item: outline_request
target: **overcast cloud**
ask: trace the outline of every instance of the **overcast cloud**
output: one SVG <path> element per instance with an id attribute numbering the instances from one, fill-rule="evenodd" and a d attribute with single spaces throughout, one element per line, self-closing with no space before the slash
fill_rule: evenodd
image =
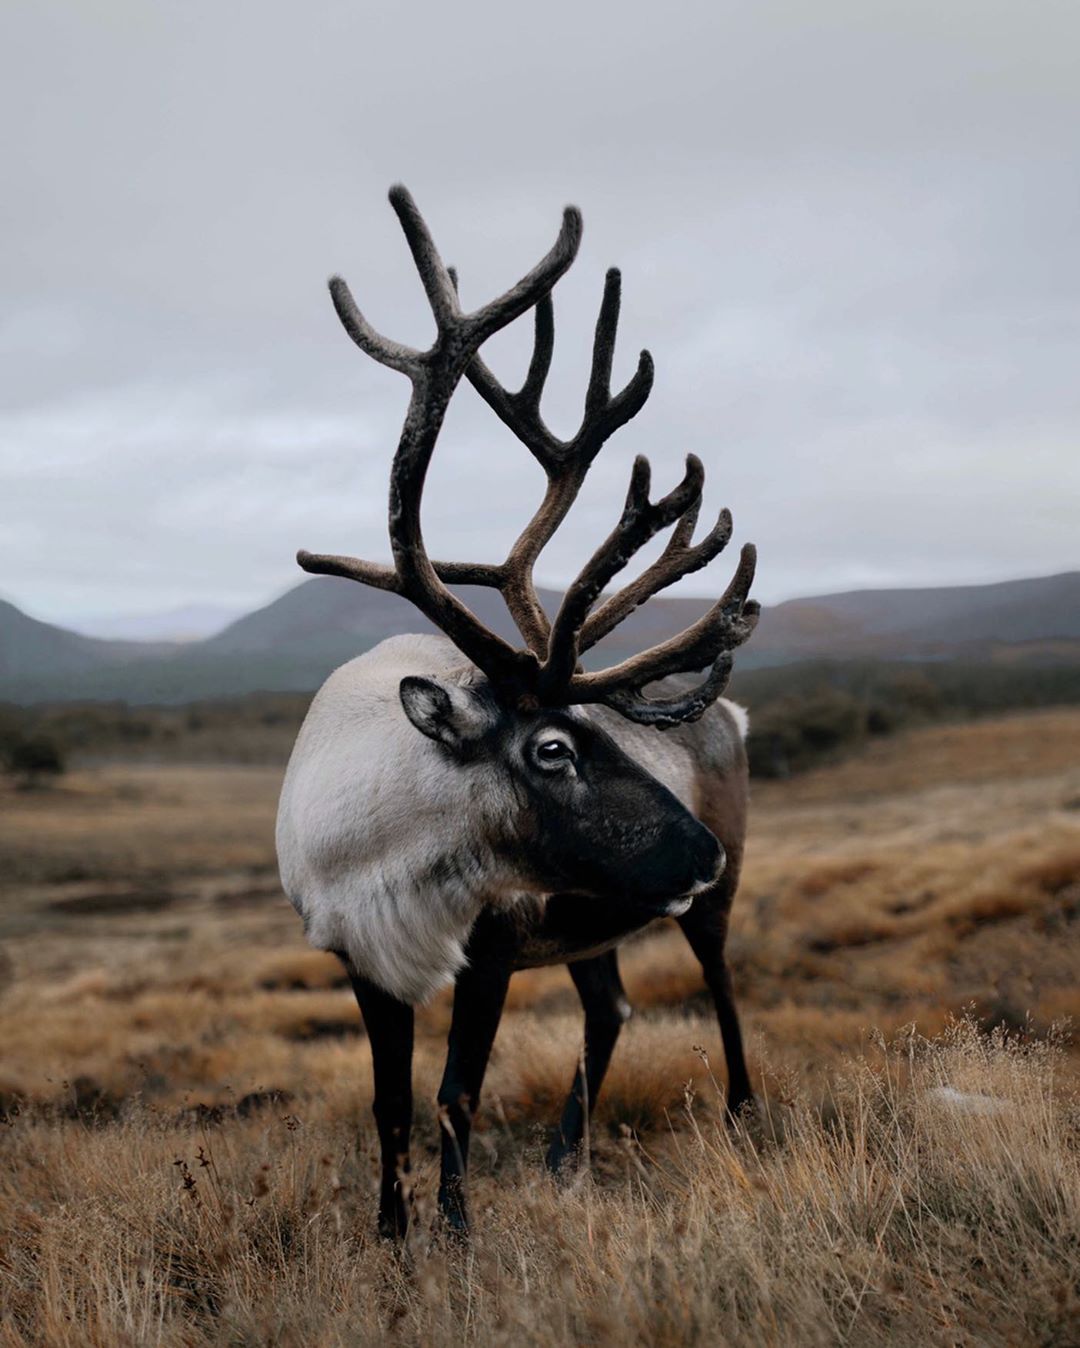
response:
<path id="1" fill-rule="evenodd" d="M 0 256 L 0 451 L 3 480 L 0 593 L 50 620 L 200 601 L 251 607 L 297 581 L 296 547 L 386 557 L 385 489 L 408 382 L 368 361 L 341 332 L 324 291 L 325 276 L 340 269 L 372 321 L 390 336 L 424 345 L 431 322 L 385 192 L 398 179 L 410 186 L 473 307 L 509 284 L 550 246 L 566 201 L 582 206 L 586 234 L 579 260 L 556 291 L 557 351 L 547 408 L 558 430 L 576 423 L 604 267 L 624 268 L 624 310 L 616 372 L 628 377 L 644 344 L 657 358 L 657 385 L 647 409 L 604 450 L 578 508 L 541 563 L 542 580 L 564 583 L 617 514 L 634 452 L 650 454 L 659 486 L 674 483 L 687 450 L 705 459 L 709 509 L 733 508 L 737 538 L 758 542 L 762 599 L 872 585 L 977 582 L 1080 566 L 1080 174 L 1080 11 L 1072 0 L 693 4 L 387 4 L 102 0 L 5 2 L 0 28 L 0 111 L 5 129 Z M 539 500 L 539 471 L 467 387 L 453 405 L 430 479 L 424 520 L 432 553 L 496 558 Z M 490 344 L 489 362 L 512 384 L 528 361 L 529 322 Z M 717 588 L 729 568 L 722 559 L 690 591 Z"/>

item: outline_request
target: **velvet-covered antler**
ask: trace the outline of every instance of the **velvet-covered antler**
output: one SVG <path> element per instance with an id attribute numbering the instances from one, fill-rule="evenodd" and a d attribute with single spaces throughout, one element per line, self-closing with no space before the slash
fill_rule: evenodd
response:
<path id="1" fill-rule="evenodd" d="M 361 314 L 343 278 L 331 278 L 330 291 L 338 316 L 352 340 L 373 359 L 408 376 L 414 388 L 391 472 L 389 520 L 393 570 L 354 558 L 298 553 L 299 565 L 311 572 L 344 576 L 404 595 L 451 638 L 458 648 L 497 684 L 524 688 L 534 681 L 535 654 L 515 649 L 489 629 L 448 589 L 443 581 L 477 583 L 477 571 L 464 565 L 436 568 L 425 553 L 420 520 L 420 504 L 426 474 L 449 401 L 465 370 L 484 341 L 539 302 L 575 258 L 582 231 L 581 215 L 574 206 L 566 208 L 559 237 L 547 256 L 510 290 L 471 314 L 462 313 L 453 281 L 409 192 L 401 185 L 391 188 L 390 201 L 399 218 L 436 321 L 437 337 L 429 351 L 419 352 L 379 335 Z"/>
<path id="2" fill-rule="evenodd" d="M 582 672 L 579 657 L 652 595 L 710 562 L 730 540 L 732 524 L 726 509 L 699 544 L 692 541 L 701 503 L 705 470 L 691 454 L 682 483 L 654 504 L 649 498 L 649 461 L 637 458 L 621 520 L 569 588 L 552 623 L 537 598 L 533 565 L 569 510 L 597 453 L 612 433 L 636 415 L 648 397 L 654 376 L 651 356 L 643 350 L 635 375 L 613 396 L 610 383 L 621 295 L 620 272 L 608 271 L 596 329 L 582 421 L 576 434 L 564 442 L 546 427 L 540 405 L 555 343 L 551 289 L 573 260 L 582 234 L 580 212 L 567 207 L 558 241 L 546 257 L 510 291 L 470 315 L 461 311 L 455 274 L 444 265 L 410 194 L 396 186 L 389 196 L 406 235 L 436 321 L 438 337 L 429 352 L 419 352 L 380 336 L 364 319 L 343 280 L 334 277 L 329 285 L 337 312 L 353 341 L 376 360 L 409 376 L 414 389 L 391 474 L 390 523 L 394 568 L 345 557 L 298 553 L 305 570 L 348 577 L 410 598 L 487 676 L 502 696 L 521 705 L 605 703 L 633 721 L 663 728 L 697 718 L 724 691 L 734 649 L 750 635 L 759 607 L 747 598 L 756 562 L 752 545 L 744 547 L 736 575 L 718 603 L 682 634 L 601 672 Z M 540 507 L 501 564 L 430 561 L 424 548 L 419 514 L 423 483 L 448 402 L 463 374 L 544 468 L 549 484 Z M 506 391 L 477 353 L 483 341 L 531 307 L 535 308 L 534 349 L 525 381 L 517 392 Z M 447 588 L 447 584 L 474 584 L 499 588 L 526 644 L 518 651 L 492 632 Z M 674 524 L 673 534 L 659 558 L 630 584 L 592 610 L 606 585 L 653 536 Z M 689 692 L 657 701 L 644 696 L 644 686 L 667 675 L 708 669 L 705 679 Z"/>
<path id="3" fill-rule="evenodd" d="M 479 356 L 467 367 L 466 376 L 492 409 L 532 453 L 547 475 L 548 487 L 539 509 L 516 541 L 503 565 L 499 586 L 522 635 L 538 656 L 544 654 L 551 626 L 536 595 L 532 572 L 538 557 L 568 513 L 597 454 L 612 433 L 635 416 L 647 400 L 653 383 L 653 363 L 648 351 L 641 351 L 636 373 L 618 395 L 611 395 L 610 382 L 621 297 L 621 276 L 616 268 L 606 274 L 604 292 L 594 336 L 591 368 L 582 421 L 574 436 L 563 442 L 545 424 L 540 405 L 553 354 L 554 322 L 550 292 L 536 305 L 534 349 L 526 379 L 520 390 L 511 394 L 498 381 Z"/>

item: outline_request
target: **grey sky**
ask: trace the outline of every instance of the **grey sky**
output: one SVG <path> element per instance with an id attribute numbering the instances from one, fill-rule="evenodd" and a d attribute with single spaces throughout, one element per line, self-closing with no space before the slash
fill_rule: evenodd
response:
<path id="1" fill-rule="evenodd" d="M 564 582 L 616 516 L 634 452 L 650 453 L 658 486 L 672 484 L 689 449 L 706 460 L 709 508 L 732 507 L 738 539 L 758 542 L 762 599 L 865 585 L 968 582 L 1076 568 L 1080 488 L 1080 11 L 1074 3 L 867 3 L 428 5 L 171 0 L 6 1 L 0 21 L 0 114 L 4 124 L 0 326 L 0 592 L 50 620 L 200 601 L 253 606 L 301 578 L 291 558 L 298 546 L 385 557 L 385 485 L 408 382 L 362 357 L 340 330 L 323 288 L 327 274 L 341 270 L 369 317 L 388 335 L 423 344 L 431 324 L 385 191 L 397 179 L 410 185 L 472 306 L 508 285 L 550 245 L 567 200 L 585 211 L 583 252 L 556 292 L 557 350 L 548 406 L 555 427 L 569 429 L 577 416 L 604 267 L 624 268 L 624 311 L 617 371 L 628 377 L 643 344 L 657 358 L 657 387 L 643 414 L 606 447 L 581 502 L 541 565 L 542 580 Z M 467 387 L 453 406 L 430 480 L 424 520 L 433 553 L 493 558 L 539 500 L 539 471 Z M 513 384 L 527 361 L 528 322 L 488 347 L 489 362 Z M 695 588 L 717 588 L 731 565 L 722 558 Z"/>

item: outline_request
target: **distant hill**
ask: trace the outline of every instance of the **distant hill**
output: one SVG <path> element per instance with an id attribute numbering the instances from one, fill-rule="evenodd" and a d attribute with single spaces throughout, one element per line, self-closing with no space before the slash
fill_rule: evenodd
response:
<path id="1" fill-rule="evenodd" d="M 772 654 L 781 660 L 831 654 L 854 656 L 952 658 L 961 646 L 968 657 L 978 650 L 1030 643 L 1080 642 L 1080 571 L 1048 577 L 983 585 L 916 589 L 855 591 L 784 602 L 769 609 L 753 639 L 757 659 Z"/>
<path id="2" fill-rule="evenodd" d="M 37 680 L 74 679 L 108 667 L 143 664 L 156 661 L 166 656 L 171 648 L 166 644 L 101 640 L 84 636 L 32 618 L 10 603 L 0 599 L 0 694 L 14 686 L 32 686 Z"/>
<path id="3" fill-rule="evenodd" d="M 303 582 L 271 603 L 235 621 L 202 645 L 207 654 L 254 654 L 271 653 L 289 647 L 330 650 L 343 658 L 374 645 L 386 637 L 410 631 L 434 631 L 432 625 L 411 605 L 398 596 L 333 577 L 321 577 Z M 466 601 L 483 621 L 508 637 L 513 630 L 500 596 L 494 591 L 469 588 Z"/>
<path id="4" fill-rule="evenodd" d="M 76 699 L 121 699 L 133 702 L 175 702 L 261 691 L 313 689 L 336 666 L 394 633 L 432 630 L 430 624 L 401 598 L 335 578 L 313 578 L 205 640 L 183 644 L 101 641 L 33 620 L 11 604 L 0 602 L 0 699 L 23 702 Z M 980 586 L 851 592 L 789 601 L 767 609 L 751 642 L 738 656 L 738 665 L 745 670 L 811 659 L 960 660 L 1012 664 L 1080 664 L 1080 571 L 1051 577 Z M 709 601 L 657 596 L 612 634 L 596 653 L 610 661 L 674 634 L 705 612 Z M 485 622 L 509 638 L 514 632 L 499 595 L 492 591 L 471 589 L 462 594 Z M 553 612 L 560 596 L 542 591 L 542 601 Z"/>

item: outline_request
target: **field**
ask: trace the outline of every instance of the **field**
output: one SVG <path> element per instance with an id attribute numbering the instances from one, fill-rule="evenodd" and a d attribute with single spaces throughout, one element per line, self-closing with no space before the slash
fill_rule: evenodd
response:
<path id="1" fill-rule="evenodd" d="M 1065 1023 L 1080 1007 L 1080 710 L 1052 709 L 872 739 L 855 757 L 786 780 L 755 783 L 749 852 L 729 945 L 762 1115 L 732 1136 L 719 1110 L 724 1061 L 701 978 L 677 928 L 659 928 L 623 950 L 623 974 L 636 1014 L 622 1037 L 592 1128 L 593 1170 L 558 1188 L 542 1174 L 541 1153 L 580 1052 L 581 1019 L 565 968 L 516 976 L 489 1073 L 471 1177 L 477 1236 L 468 1250 L 446 1245 L 432 1223 L 438 1126 L 433 1103 L 450 1007 L 444 998 L 422 1012 L 417 1055 L 416 1226 L 404 1255 L 374 1238 L 375 1161 L 367 1041 L 335 960 L 310 951 L 275 879 L 272 832 L 279 764 L 118 760 L 80 765 L 47 789 L 0 789 L 0 1345 L 485 1343 L 1075 1344 L 1080 1314 L 1080 1060 Z"/>

